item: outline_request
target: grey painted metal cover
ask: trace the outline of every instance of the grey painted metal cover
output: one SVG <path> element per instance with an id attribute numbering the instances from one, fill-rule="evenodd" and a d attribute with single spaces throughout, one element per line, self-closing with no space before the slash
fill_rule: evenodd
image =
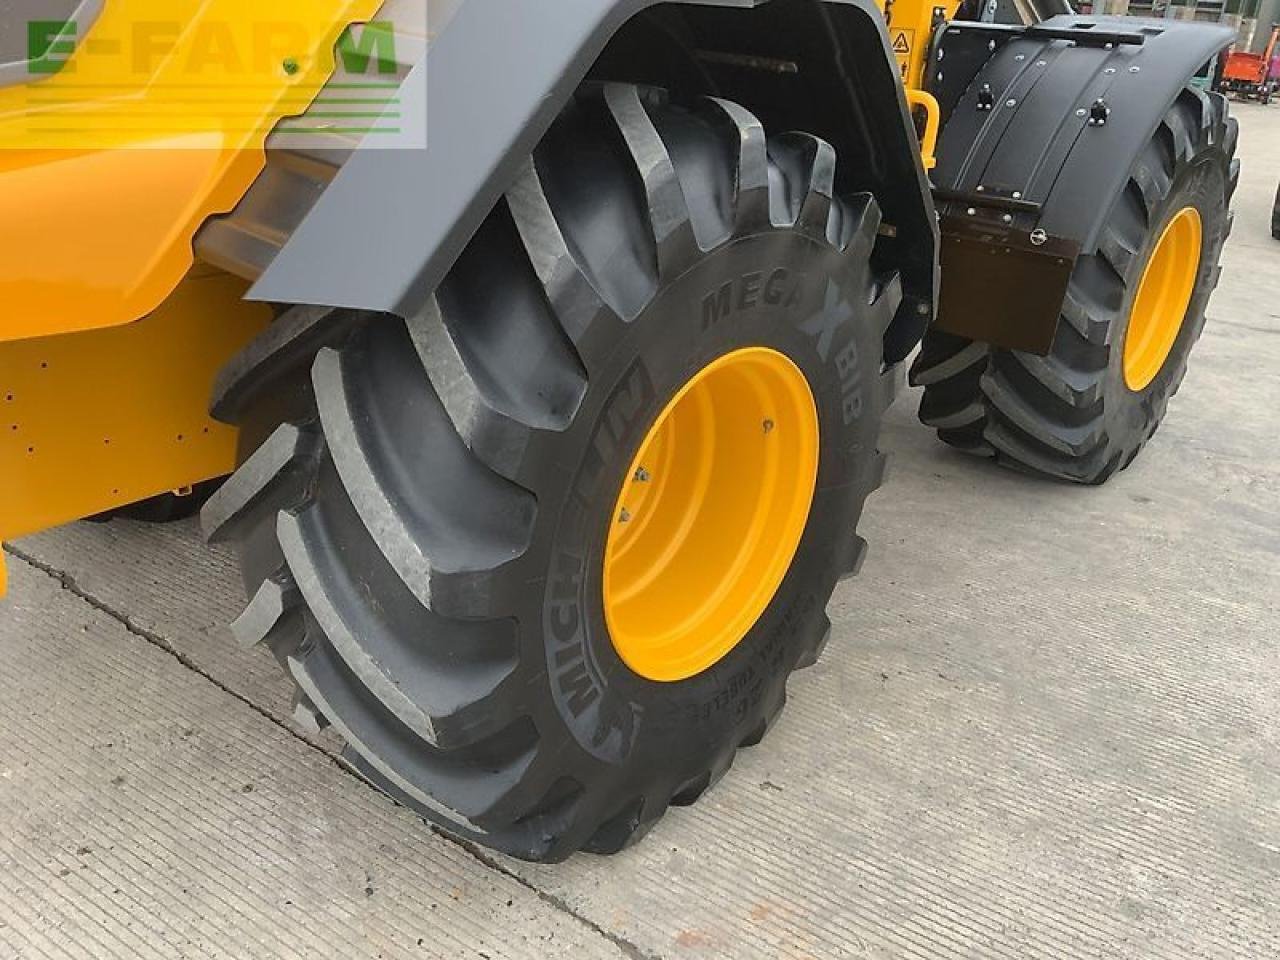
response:
<path id="1" fill-rule="evenodd" d="M 463 0 L 442 33 L 433 39 L 427 57 L 413 69 L 399 93 L 401 114 L 427 116 L 427 150 L 361 150 L 347 163 L 327 192 L 249 294 L 251 300 L 315 304 L 411 314 L 425 301 L 469 237 L 458 238 L 454 227 L 486 211 L 496 197 L 494 184 L 501 166 L 512 154 L 527 154 L 559 108 L 563 86 L 578 81 L 614 33 L 635 14 L 657 0 L 557 0 L 553 3 L 532 3 L 525 0 Z M 699 0 L 710 5 L 752 8 L 768 0 Z M 353 262 L 353 252 L 365 254 L 363 262 Z M 343 241 L 352 235 L 362 238 L 358 244 Z"/>
<path id="2" fill-rule="evenodd" d="M 424 304 L 501 191 L 511 158 L 527 155 L 610 38 L 627 20 L 657 0 L 558 0 L 549 4 L 524 0 L 465 0 L 406 80 L 399 94 L 401 112 L 425 111 L 429 141 L 426 150 L 359 150 L 345 165 L 321 199 L 248 294 L 250 299 L 286 303 L 303 303 L 412 315 Z M 870 17 L 881 17 L 870 0 L 827 0 Z M 704 5 L 751 9 L 768 0 L 691 0 Z M 896 117 L 903 131 L 911 130 L 904 100 Z M 886 36 L 882 42 L 884 62 L 891 63 Z M 917 187 L 927 196 L 922 170 Z"/>

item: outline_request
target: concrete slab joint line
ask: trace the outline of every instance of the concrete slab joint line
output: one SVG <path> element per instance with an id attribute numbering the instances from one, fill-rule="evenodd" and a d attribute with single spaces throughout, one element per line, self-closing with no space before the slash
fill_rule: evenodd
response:
<path id="1" fill-rule="evenodd" d="M 561 898 L 542 890 L 522 876 L 506 868 L 492 855 L 471 843 L 459 840 L 455 842 L 470 852 L 479 861 L 494 870 L 513 880 L 536 895 L 539 899 L 555 909 L 570 915 L 601 936 L 615 945 L 628 960 L 664 960 L 661 955 L 644 951 L 633 943 L 605 928 L 581 914 Z"/>
<path id="2" fill-rule="evenodd" d="M 218 680 L 178 651 L 164 637 L 136 625 L 130 617 L 82 589 L 71 575 L 39 560 L 25 551 L 6 543 L 1 545 L 4 552 L 58 582 L 60 587 L 92 608 L 117 622 L 125 631 L 173 657 L 186 669 L 196 674 L 222 692 L 234 698 L 314 752 L 322 756 L 365 789 L 375 790 L 339 757 L 329 753 L 302 737 L 289 725 Z M 649 953 L 579 913 L 563 900 L 543 891 L 523 877 L 513 872 L 474 845 L 453 837 L 424 820 L 423 825 L 437 836 L 465 851 L 482 866 L 515 882 L 532 893 L 544 904 L 569 917 L 616 947 L 620 955 L 628 960 L 664 960 L 658 955 Z"/>
<path id="3" fill-rule="evenodd" d="M 132 635 L 162 650 L 177 660 L 185 668 L 197 674 L 226 694 L 233 697 L 273 724 L 315 750 L 313 745 L 300 736 L 287 724 L 281 722 L 267 711 L 224 684 L 180 652 L 162 636 L 138 626 L 129 616 L 80 588 L 74 577 L 43 562 L 18 548 L 6 543 L 3 547 L 4 552 L 38 570 L 60 583 L 61 587 L 93 608 L 114 620 Z M 318 751 L 331 759 L 336 759 L 323 751 Z"/>

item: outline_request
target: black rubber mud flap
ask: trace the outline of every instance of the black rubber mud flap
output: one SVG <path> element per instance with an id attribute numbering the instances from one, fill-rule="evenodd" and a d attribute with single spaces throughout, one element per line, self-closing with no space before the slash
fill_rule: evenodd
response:
<path id="1" fill-rule="evenodd" d="M 521 858 L 556 861 L 579 849 L 612 853 L 644 834 L 670 806 L 690 803 L 729 769 L 738 748 L 758 742 L 783 705 L 789 673 L 816 658 L 830 631 L 824 608 L 838 579 L 857 570 L 866 548 L 855 532 L 865 498 L 884 475 L 876 435 L 898 375 L 882 368 L 882 341 L 903 295 L 896 277 L 870 268 L 881 215 L 871 196 L 834 197 L 837 156 L 829 145 L 804 133 L 770 137 L 749 111 L 720 99 L 675 106 L 660 92 L 613 84 L 579 97 L 558 119 L 450 272 L 427 310 L 408 319 L 300 308 L 229 369 L 218 407 L 266 439 L 204 511 L 209 536 L 238 544 L 251 602 L 234 629 L 242 644 L 267 644 L 299 684 L 297 715 L 312 729 L 328 722 L 345 738 L 354 764 L 369 780 L 452 832 Z M 816 498 L 792 566 L 772 601 L 744 639 L 710 669 L 677 683 L 645 680 L 619 660 L 604 620 L 601 582 L 604 542 L 628 465 L 654 419 L 687 380 L 711 361 L 743 346 L 769 346 L 801 369 L 817 402 L 821 441 Z M 309 349 L 305 384 L 291 373 Z M 276 376 L 289 402 L 274 400 Z"/>

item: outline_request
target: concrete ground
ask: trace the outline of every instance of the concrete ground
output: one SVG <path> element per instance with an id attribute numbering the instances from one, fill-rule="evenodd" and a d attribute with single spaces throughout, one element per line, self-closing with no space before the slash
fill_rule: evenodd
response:
<path id="1" fill-rule="evenodd" d="M 75 525 L 11 545 L 11 595 L 0 618 L 0 959 L 85 957 L 800 958 L 1280 957 L 1280 455 L 1275 444 L 1280 406 L 1280 249 L 1267 224 L 1280 170 L 1280 107 L 1239 106 L 1246 166 L 1225 276 L 1191 372 L 1157 440 L 1132 469 L 1101 490 L 1037 483 L 947 451 L 914 421 L 914 396 L 892 411 L 885 444 L 895 455 L 890 483 L 873 501 L 863 531 L 875 548 L 863 576 L 836 594 L 833 638 L 823 663 L 793 680 L 791 707 L 763 747 L 742 754 L 731 776 L 693 809 L 673 811 L 639 848 L 615 858 L 580 856 L 557 868 L 532 867 L 477 853 L 434 833 L 333 762 L 333 740 L 308 741 L 288 725 L 289 689 L 267 654 L 239 652 L 224 632 L 242 600 L 230 557 L 202 546 L 193 526 Z"/>

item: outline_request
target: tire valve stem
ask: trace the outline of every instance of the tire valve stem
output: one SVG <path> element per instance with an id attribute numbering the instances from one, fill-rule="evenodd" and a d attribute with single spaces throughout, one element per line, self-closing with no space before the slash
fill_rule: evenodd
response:
<path id="1" fill-rule="evenodd" d="M 625 506 L 620 510 L 619 523 L 626 523 L 630 521 L 632 516 L 629 510 Z"/>
<path id="2" fill-rule="evenodd" d="M 633 480 L 638 483 L 650 482 L 651 476 L 644 466 L 639 466 L 635 472 Z"/>
<path id="3" fill-rule="evenodd" d="M 774 420 L 770 419 L 765 419 L 763 422 L 764 433 L 767 434 L 771 433 L 775 426 Z"/>

